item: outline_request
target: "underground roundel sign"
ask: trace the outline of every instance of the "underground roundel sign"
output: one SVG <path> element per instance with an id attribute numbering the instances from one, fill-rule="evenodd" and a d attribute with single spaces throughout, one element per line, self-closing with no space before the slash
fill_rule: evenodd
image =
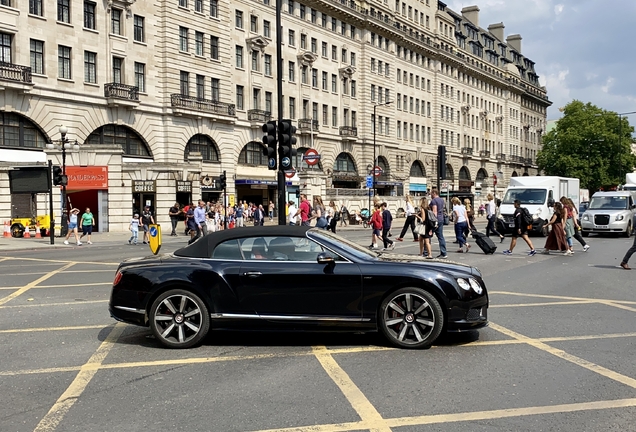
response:
<path id="1" fill-rule="evenodd" d="M 321 157 L 315 149 L 309 149 L 303 154 L 303 159 L 307 165 L 311 166 L 315 165 L 319 162 Z"/>

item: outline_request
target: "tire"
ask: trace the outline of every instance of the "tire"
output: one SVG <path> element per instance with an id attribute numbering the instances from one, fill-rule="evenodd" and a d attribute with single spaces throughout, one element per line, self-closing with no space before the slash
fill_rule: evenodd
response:
<path id="1" fill-rule="evenodd" d="M 420 349 L 430 347 L 442 332 L 445 319 L 443 309 L 433 295 L 421 288 L 407 287 L 393 292 L 384 299 L 380 306 L 378 317 L 378 325 L 382 334 L 392 345 L 402 348 Z"/>
<path id="2" fill-rule="evenodd" d="M 169 348 L 190 348 L 201 342 L 207 335 L 210 325 L 210 318 L 208 309 L 203 301 L 192 292 L 181 289 L 172 289 L 160 295 L 152 304 L 149 315 L 149 324 L 154 335 L 161 344 Z"/>
<path id="3" fill-rule="evenodd" d="M 369 227 L 369 225 L 366 220 L 361 224 L 363 224 L 363 228 L 365 228 L 365 229 Z"/>
<path id="4" fill-rule="evenodd" d="M 11 236 L 15 238 L 22 238 L 24 234 L 25 230 L 25 227 L 20 223 L 14 223 L 11 227 Z"/>
<path id="5" fill-rule="evenodd" d="M 625 237 L 630 238 L 632 234 L 632 227 L 631 222 L 629 222 L 627 227 L 624 233 L 623 234 Z"/>

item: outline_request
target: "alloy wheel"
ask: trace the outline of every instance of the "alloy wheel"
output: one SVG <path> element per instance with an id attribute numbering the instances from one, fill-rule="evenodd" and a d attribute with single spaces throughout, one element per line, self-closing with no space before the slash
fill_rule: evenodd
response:
<path id="1" fill-rule="evenodd" d="M 174 348 L 187 348 L 199 342 L 207 333 L 209 326 L 209 319 L 207 309 L 201 300 L 193 294 L 183 290 L 174 290 L 161 296 L 153 303 L 151 317 L 151 325 L 153 332 L 162 344 Z"/>
<path id="2" fill-rule="evenodd" d="M 438 336 L 443 325 L 441 308 L 435 298 L 424 290 L 414 288 L 399 290 L 384 301 L 382 308 L 381 324 L 383 332 L 392 343 L 400 346 L 417 348 L 430 345 Z"/>

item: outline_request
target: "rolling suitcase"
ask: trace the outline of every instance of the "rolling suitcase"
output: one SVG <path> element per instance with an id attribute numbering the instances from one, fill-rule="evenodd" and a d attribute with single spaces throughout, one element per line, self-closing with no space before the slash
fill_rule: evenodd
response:
<path id="1" fill-rule="evenodd" d="M 497 248 L 493 241 L 489 237 L 484 234 L 477 231 L 472 231 L 472 236 L 475 240 L 477 244 L 485 254 L 494 254 Z"/>

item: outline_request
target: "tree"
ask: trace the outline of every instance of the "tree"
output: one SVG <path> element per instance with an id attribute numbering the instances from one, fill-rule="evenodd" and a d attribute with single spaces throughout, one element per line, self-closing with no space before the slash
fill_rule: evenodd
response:
<path id="1" fill-rule="evenodd" d="M 624 182 L 625 174 L 633 171 L 636 164 L 636 157 L 631 150 L 633 128 L 626 117 L 619 117 L 617 113 L 601 109 L 589 103 L 573 100 L 562 109 L 563 117 L 556 122 L 556 127 L 544 136 L 542 150 L 537 153 L 537 165 L 544 174 L 558 176 L 580 178 L 581 186 L 594 192 L 602 188 L 608 190 Z"/>

